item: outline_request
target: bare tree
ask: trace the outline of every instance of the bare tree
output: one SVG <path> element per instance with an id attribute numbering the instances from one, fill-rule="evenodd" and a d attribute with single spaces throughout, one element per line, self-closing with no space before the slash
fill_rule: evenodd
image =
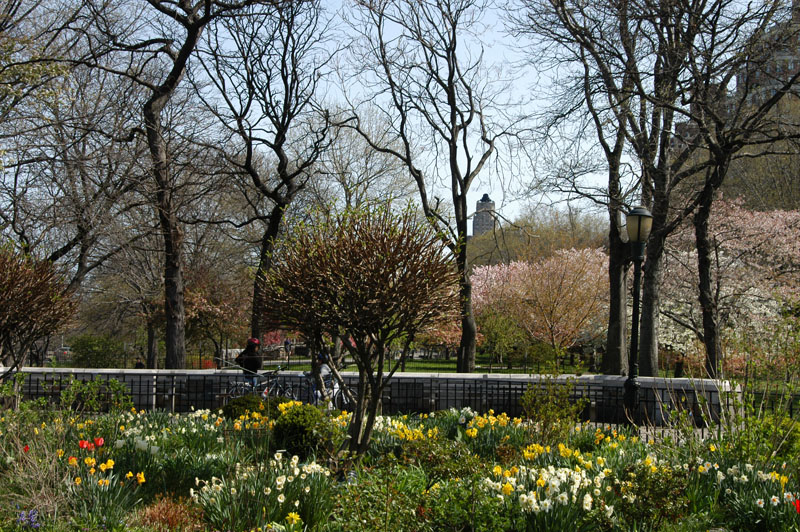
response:
<path id="1" fill-rule="evenodd" d="M 713 378 L 717 378 L 722 354 L 718 290 L 713 278 L 716 248 L 709 230 L 709 224 L 718 191 L 725 181 L 731 165 L 736 158 L 758 156 L 780 148 L 782 140 L 800 138 L 800 118 L 790 110 L 797 102 L 786 102 L 789 94 L 797 95 L 797 83 L 800 78 L 800 65 L 794 65 L 794 60 L 800 61 L 797 46 L 800 36 L 800 15 L 794 2 L 789 5 L 776 1 L 755 12 L 745 12 L 724 3 L 714 5 L 713 16 L 693 43 L 688 62 L 690 105 L 685 112 L 686 120 L 681 126 L 682 136 L 679 141 L 697 148 L 693 160 L 701 159 L 698 175 L 701 181 L 692 197 L 697 209 L 692 219 L 698 256 L 699 301 L 702 312 L 702 337 L 706 350 L 706 373 Z"/>
<path id="2" fill-rule="evenodd" d="M 309 193 L 318 209 L 336 209 L 340 210 L 357 207 L 371 203 L 402 203 L 416 194 L 416 184 L 406 171 L 402 163 L 392 156 L 373 149 L 360 134 L 348 127 L 333 127 L 331 143 L 321 160 L 319 166 L 320 176 L 311 183 Z M 381 139 L 382 135 L 391 135 L 390 129 L 381 124 L 380 119 L 376 116 L 370 119 L 368 115 L 361 117 L 360 123 L 362 128 L 369 131 L 369 136 L 382 145 L 388 144 Z"/>
<path id="3" fill-rule="evenodd" d="M 355 44 L 353 63 L 359 66 L 357 78 L 367 92 L 362 104 L 353 106 L 357 117 L 366 105 L 373 110 L 377 104 L 391 130 L 391 136 L 376 136 L 357 118 L 344 123 L 360 132 L 374 150 L 397 157 L 416 182 L 423 212 L 439 231 L 454 254 L 460 275 L 461 317 L 461 338 L 458 355 L 458 370 L 465 373 L 474 370 L 476 326 L 471 306 L 471 287 L 466 246 L 469 214 L 466 194 L 496 152 L 499 142 L 511 133 L 514 122 L 503 116 L 504 107 L 494 89 L 482 54 L 480 21 L 489 12 L 489 3 L 481 0 L 387 0 L 375 1 L 359 0 L 352 24 L 359 38 Z M 443 210 L 443 201 L 435 195 L 434 187 L 442 182 L 449 191 L 453 218 Z"/>
<path id="4" fill-rule="evenodd" d="M 177 1 L 172 0 L 147 0 L 143 8 L 133 2 L 113 6 L 93 3 L 93 32 L 87 35 L 88 44 L 95 53 L 94 60 L 83 61 L 90 66 L 132 79 L 148 93 L 142 106 L 143 128 L 149 149 L 154 197 L 154 209 L 158 218 L 164 249 L 164 306 L 166 318 L 166 368 L 183 368 L 186 362 L 183 254 L 184 237 L 179 212 L 179 200 L 176 189 L 182 175 L 180 167 L 176 168 L 168 141 L 170 131 L 165 121 L 168 105 L 179 89 L 189 63 L 208 25 L 219 18 L 231 16 L 258 0 L 243 0 L 239 3 L 216 0 Z M 110 56 L 117 59 L 112 63 L 98 60 Z"/>
<path id="5" fill-rule="evenodd" d="M 256 338 L 262 333 L 259 321 L 262 312 L 261 293 L 264 271 L 269 269 L 272 253 L 286 209 L 307 184 L 321 155 L 328 144 L 328 115 L 319 102 L 318 88 L 336 51 L 329 40 L 329 33 L 320 2 L 314 1 L 284 2 L 255 5 L 243 11 L 240 16 L 216 20 L 201 48 L 200 59 L 205 77 L 195 76 L 195 85 L 208 108 L 213 112 L 224 135 L 222 156 L 229 167 L 250 182 L 244 193 L 249 212 L 245 220 L 232 223 L 245 224 L 257 221 L 263 224 L 253 294 L 251 333 Z"/>
<path id="6" fill-rule="evenodd" d="M 18 107 L 32 101 L 52 101 L 58 93 L 58 87 L 53 85 L 69 70 L 62 61 L 73 57 L 83 31 L 88 26 L 86 6 L 81 2 L 50 2 L 43 0 L 4 0 L 0 6 L 0 120 L 6 127 L 9 120 L 14 120 Z"/>
<path id="7" fill-rule="evenodd" d="M 45 255 L 45 259 L 56 264 L 69 280 L 69 288 L 74 291 L 89 274 L 128 242 L 142 235 L 132 227 L 123 228 L 114 221 L 137 202 L 131 195 L 145 177 L 138 160 L 145 154 L 144 142 L 129 142 L 128 131 L 138 123 L 133 105 L 137 98 L 136 87 L 126 80 L 82 67 L 71 70 L 58 84 L 59 97 L 40 102 L 28 113 L 23 109 L 16 110 L 19 115 L 11 126 L 17 133 L 8 142 L 4 177 L 0 186 L 0 200 L 5 208 L 0 211 L 7 232 L 23 249 Z M 127 233 L 125 237 L 108 238 L 112 232 Z"/>

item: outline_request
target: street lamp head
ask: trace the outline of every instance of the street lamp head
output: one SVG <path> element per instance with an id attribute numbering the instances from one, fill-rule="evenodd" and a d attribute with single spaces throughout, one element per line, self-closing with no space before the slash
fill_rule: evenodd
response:
<path id="1" fill-rule="evenodd" d="M 626 216 L 626 227 L 630 243 L 643 243 L 647 241 L 652 227 L 652 215 L 649 210 L 642 206 L 635 206 Z"/>

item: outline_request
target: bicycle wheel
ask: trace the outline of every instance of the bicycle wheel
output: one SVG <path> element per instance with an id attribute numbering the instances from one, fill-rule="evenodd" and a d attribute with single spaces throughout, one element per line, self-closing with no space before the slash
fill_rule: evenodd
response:
<path id="1" fill-rule="evenodd" d="M 355 403 L 349 399 L 345 393 L 341 389 L 337 389 L 333 396 L 333 403 L 335 408 L 339 410 L 346 410 L 352 412 L 355 408 Z M 354 400 L 358 400 L 354 393 Z"/>
<path id="2" fill-rule="evenodd" d="M 276 394 L 291 400 L 297 400 L 296 394 L 295 394 L 291 385 L 287 384 L 285 385 L 281 385 L 277 387 Z"/>
<path id="3" fill-rule="evenodd" d="M 263 399 L 267 399 L 268 397 L 275 396 L 284 397 L 293 400 L 297 400 L 290 384 L 283 385 L 277 381 L 271 381 L 264 389 L 261 394 Z"/>
<path id="4" fill-rule="evenodd" d="M 245 382 L 238 381 L 230 384 L 227 391 L 226 395 L 231 399 L 241 397 L 252 393 L 252 387 L 249 383 Z"/>

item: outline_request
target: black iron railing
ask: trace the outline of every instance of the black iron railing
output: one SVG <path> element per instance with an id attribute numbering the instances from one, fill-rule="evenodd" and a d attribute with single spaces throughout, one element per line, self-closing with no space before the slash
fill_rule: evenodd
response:
<path id="1" fill-rule="evenodd" d="M 191 409 L 218 409 L 229 399 L 228 391 L 233 382 L 246 380 L 242 372 L 218 370 L 128 370 L 63 369 L 25 368 L 22 372 L 25 376 L 21 392 L 24 399 L 42 398 L 58 404 L 62 392 L 74 380 L 85 381 L 98 380 L 107 382 L 113 379 L 123 384 L 129 392 L 137 409 L 185 412 Z M 505 412 L 512 416 L 521 415 L 520 396 L 531 386 L 546 394 L 545 378 L 537 375 L 414 374 L 404 373 L 395 375 L 388 384 L 382 399 L 383 414 L 424 413 L 452 408 L 469 407 L 478 412 Z M 709 421 L 741 406 L 741 391 L 725 382 L 702 380 L 642 378 L 637 419 L 643 424 L 659 427 L 669 426 L 671 418 L 678 412 L 688 416 L 699 427 L 705 427 Z M 585 399 L 583 418 L 597 423 L 620 424 L 627 422 L 623 405 L 623 377 L 595 375 L 574 377 L 560 376 L 556 380 L 560 385 L 569 386 L 571 400 Z M 283 388 L 291 388 L 297 397 L 312 397 L 311 381 L 300 372 L 284 371 L 277 375 Z M 761 396 L 761 407 L 781 409 L 789 408 L 789 415 L 797 412 L 798 397 L 780 400 L 776 397 Z M 345 372 L 344 379 L 351 386 L 356 387 L 357 375 Z"/>

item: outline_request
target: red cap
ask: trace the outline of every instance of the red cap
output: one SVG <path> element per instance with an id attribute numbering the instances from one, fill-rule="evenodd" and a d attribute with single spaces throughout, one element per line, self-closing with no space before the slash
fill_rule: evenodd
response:
<path id="1" fill-rule="evenodd" d="M 252 337 L 247 340 L 248 345 L 249 344 L 256 345 L 260 345 L 260 342 L 258 338 Z"/>

